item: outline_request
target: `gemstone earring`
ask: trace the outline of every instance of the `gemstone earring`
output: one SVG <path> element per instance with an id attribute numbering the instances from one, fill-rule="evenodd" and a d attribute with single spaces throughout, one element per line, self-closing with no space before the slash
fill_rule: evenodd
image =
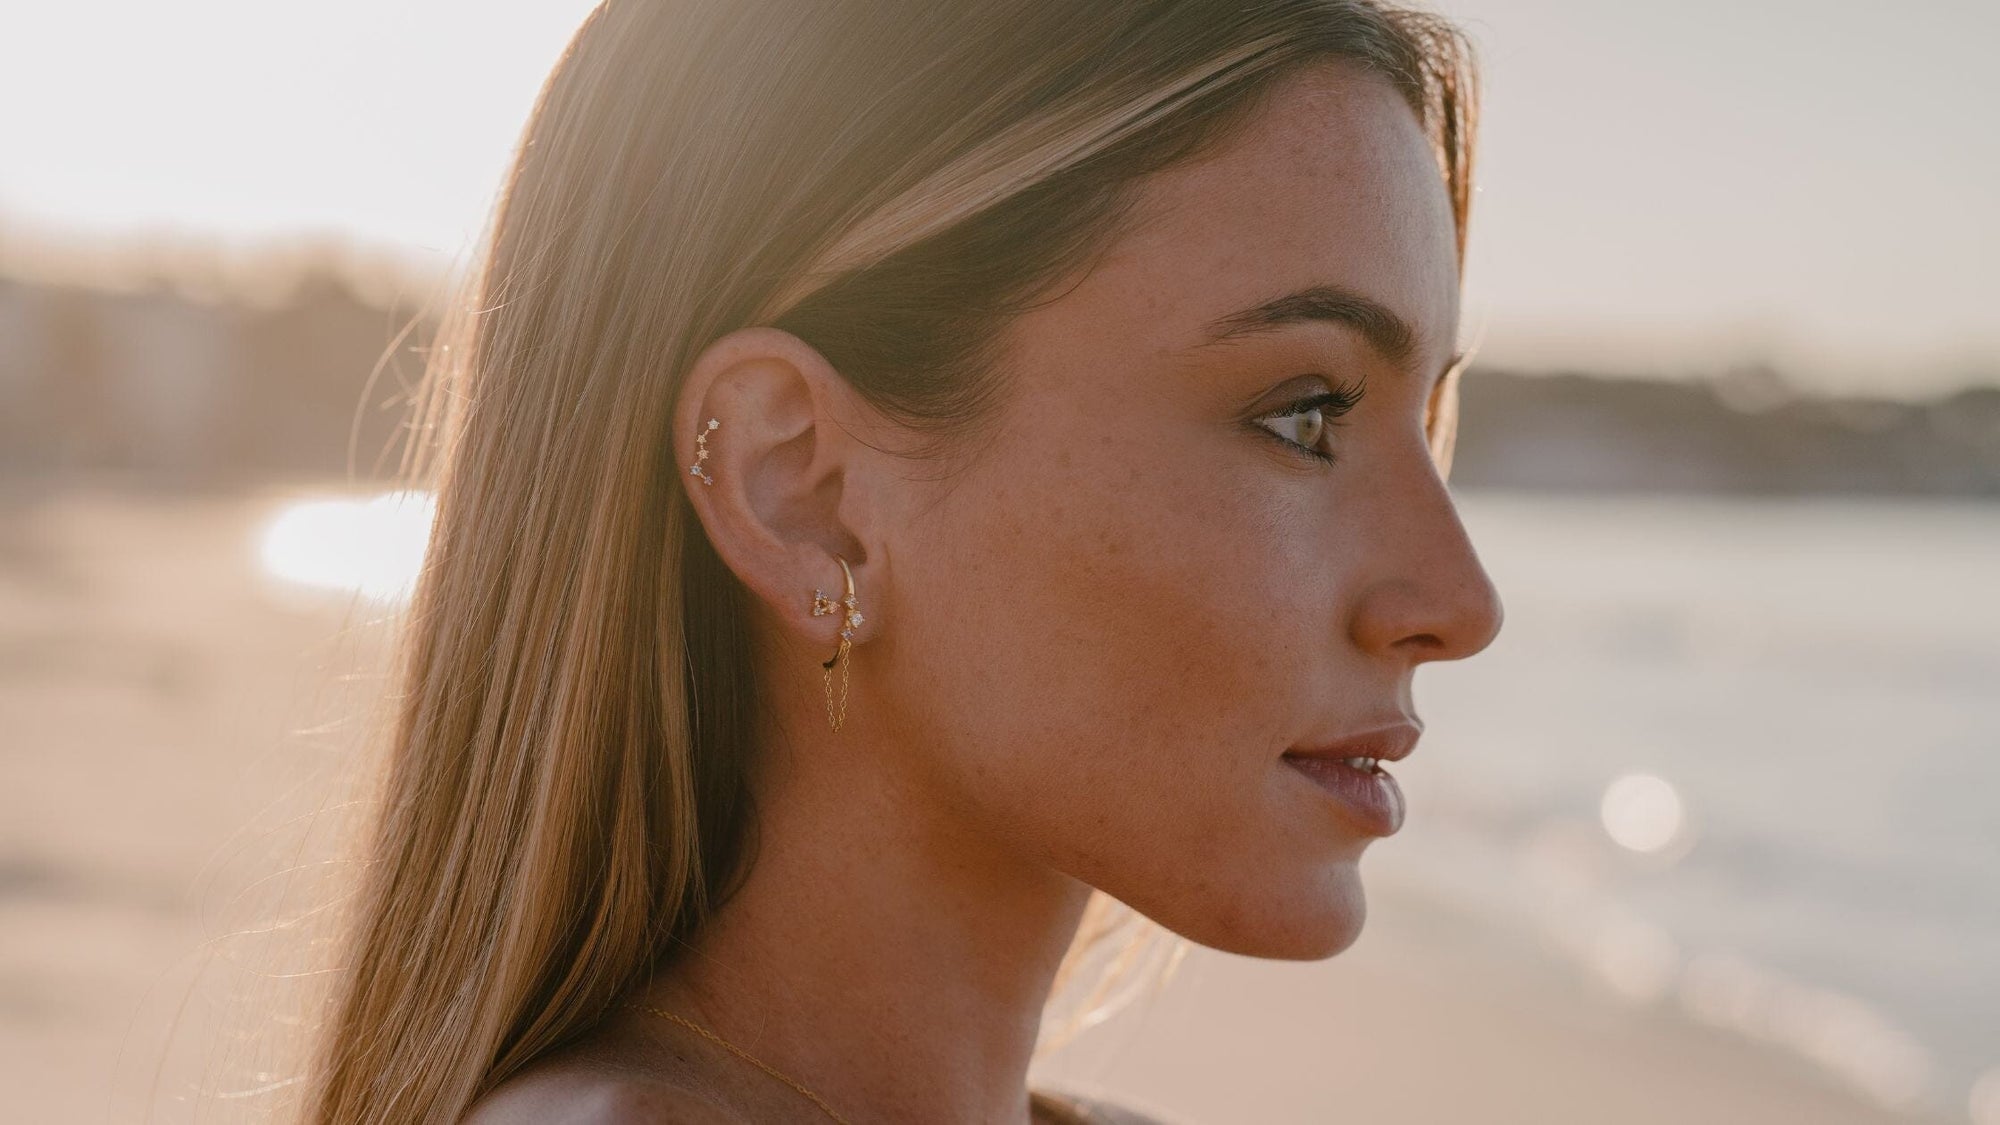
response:
<path id="1" fill-rule="evenodd" d="M 830 726 L 837 734 L 843 725 L 846 711 L 851 660 L 844 659 L 850 652 L 854 630 L 865 619 L 859 611 L 855 586 L 851 571 L 843 557 L 836 555 L 845 576 L 845 595 L 838 603 L 827 597 L 822 590 L 815 589 L 812 613 L 816 617 L 843 611 L 845 615 L 839 634 L 840 640 L 836 654 L 822 665 L 823 669 Z M 832 670 L 837 663 L 843 668 L 838 716 L 835 712 L 832 685 Z"/>
<path id="2" fill-rule="evenodd" d="M 705 444 L 709 431 L 719 428 L 719 420 L 710 418 L 697 437 L 697 460 L 690 468 L 690 473 L 702 479 L 705 484 L 712 485 L 713 480 L 701 464 L 709 457 L 710 453 Z"/>

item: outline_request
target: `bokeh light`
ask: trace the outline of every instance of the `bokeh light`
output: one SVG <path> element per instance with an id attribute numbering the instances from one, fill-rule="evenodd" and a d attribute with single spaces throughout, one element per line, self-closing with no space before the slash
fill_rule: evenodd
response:
<path id="1" fill-rule="evenodd" d="M 1679 839 L 1685 819 L 1683 801 L 1672 784 L 1655 775 L 1637 773 L 1621 776 L 1607 786 L 1600 802 L 1600 816 L 1605 831 L 1616 843 L 1635 852 L 1655 853 L 1664 851 Z"/>

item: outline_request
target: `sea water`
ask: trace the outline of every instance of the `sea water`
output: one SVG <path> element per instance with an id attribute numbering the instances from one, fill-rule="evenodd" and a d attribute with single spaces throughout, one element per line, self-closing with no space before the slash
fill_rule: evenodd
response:
<path id="1" fill-rule="evenodd" d="M 1472 660 L 1422 667 L 1414 686 L 1427 733 L 1415 757 L 1397 767 L 1412 808 L 1395 846 L 1370 851 L 1370 873 L 1450 897 L 1500 924 L 1528 928 L 1611 992 L 1806 1058 L 1885 1106 L 2000 1122 L 2000 504 L 1911 500 L 1584 496 L 1468 491 L 1459 509 L 1507 611 L 1499 638 Z"/>

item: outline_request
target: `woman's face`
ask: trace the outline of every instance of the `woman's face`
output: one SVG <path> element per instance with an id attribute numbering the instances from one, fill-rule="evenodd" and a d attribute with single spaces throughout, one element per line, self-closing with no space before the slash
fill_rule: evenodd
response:
<path id="1" fill-rule="evenodd" d="M 1170 929 L 1207 946 L 1265 957 L 1324 958 L 1351 945 L 1366 915 L 1356 865 L 1372 834 L 1281 757 L 1287 750 L 1416 720 L 1411 681 L 1420 662 L 1468 657 L 1492 642 L 1502 607 L 1462 528 L 1426 441 L 1426 402 L 1454 354 L 1458 316 L 1453 220 L 1441 178 L 1414 115 L 1384 80 L 1332 65 L 1295 75 L 1223 150 L 1145 182 L 1136 228 L 1070 290 L 1017 321 L 1009 333 L 1009 398 L 994 439 L 959 476 L 913 489 L 886 545 L 889 604 L 868 668 L 882 688 L 869 697 L 935 795 L 1005 848 L 1107 891 Z M 1311 298 L 1314 291 L 1372 300 L 1410 330 L 1399 355 L 1388 319 L 1367 330 Z M 1279 416 L 1295 401 L 1366 382 L 1350 412 Z M 1303 292 L 1276 310 L 1323 314 L 1261 325 L 1231 315 Z M 1216 324 L 1236 324 L 1232 339 L 1211 340 Z"/>

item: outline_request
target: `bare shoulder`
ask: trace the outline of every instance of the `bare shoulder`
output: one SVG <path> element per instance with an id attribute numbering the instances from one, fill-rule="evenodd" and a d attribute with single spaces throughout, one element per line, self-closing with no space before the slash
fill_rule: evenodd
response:
<path id="1" fill-rule="evenodd" d="M 461 1125 L 749 1125 L 744 1119 L 690 1088 L 631 1073 L 582 1058 L 543 1062 L 501 1083 L 473 1106 Z"/>

